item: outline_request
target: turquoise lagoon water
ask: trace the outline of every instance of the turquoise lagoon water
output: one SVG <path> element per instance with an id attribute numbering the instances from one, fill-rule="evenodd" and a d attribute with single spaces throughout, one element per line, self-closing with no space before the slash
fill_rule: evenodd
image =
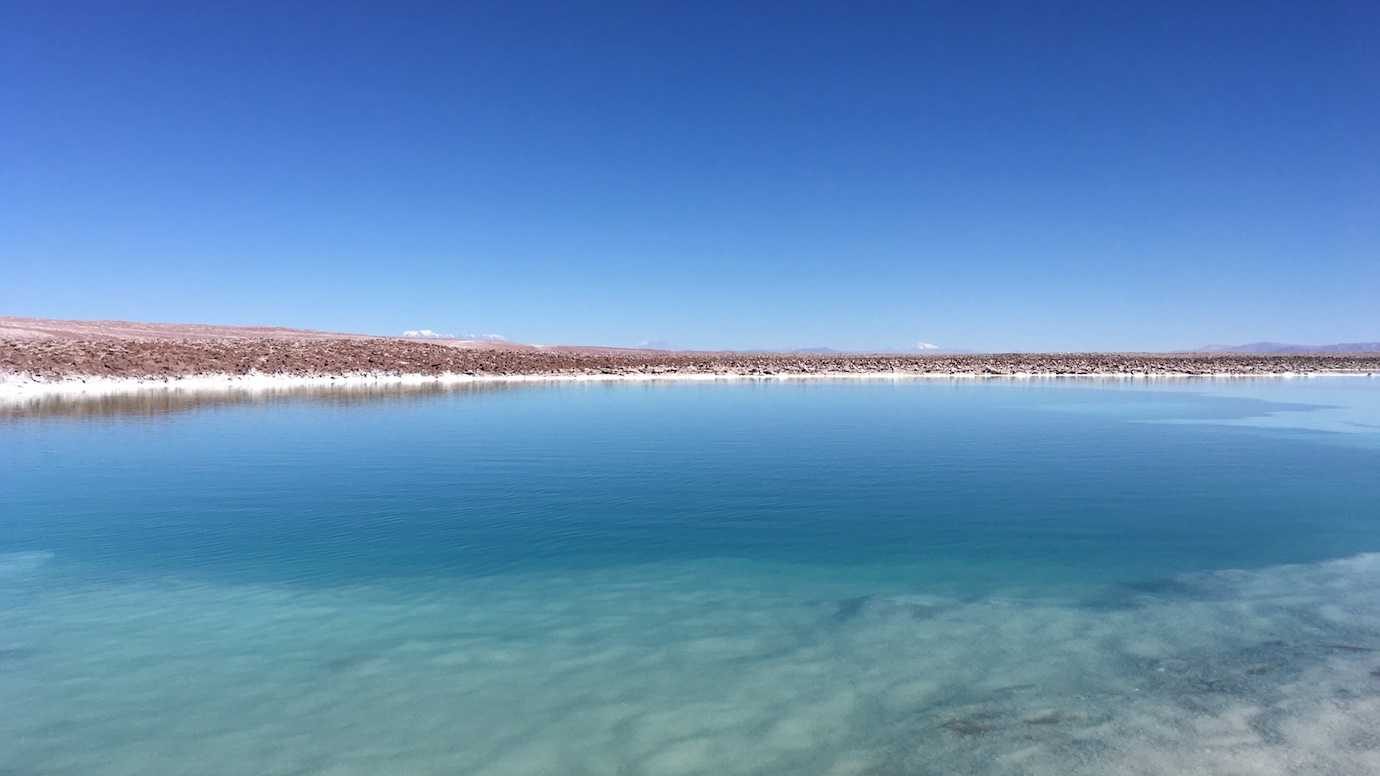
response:
<path id="1" fill-rule="evenodd" d="M 565 384 L 204 395 L 157 391 L 107 400 L 44 400 L 0 412 L 0 774 L 1380 774 L 1380 426 L 1380 379 L 1321 378 L 1271 381 L 890 381 Z"/>

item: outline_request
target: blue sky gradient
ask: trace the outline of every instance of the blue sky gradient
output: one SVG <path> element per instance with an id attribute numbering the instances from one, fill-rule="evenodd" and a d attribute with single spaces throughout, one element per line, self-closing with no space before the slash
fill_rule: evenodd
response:
<path id="1" fill-rule="evenodd" d="M 709 4 L 590 4 L 38 3 L 0 3 L 0 314 L 285 325 L 389 334 L 422 327 L 451 332 L 496 332 L 522 342 L 636 344 L 652 340 L 682 347 L 908 349 L 920 340 L 979 350 L 1168 349 L 1265 339 L 1313 343 L 1380 339 L 1380 5 L 1369 3 L 1007 3 Z"/>

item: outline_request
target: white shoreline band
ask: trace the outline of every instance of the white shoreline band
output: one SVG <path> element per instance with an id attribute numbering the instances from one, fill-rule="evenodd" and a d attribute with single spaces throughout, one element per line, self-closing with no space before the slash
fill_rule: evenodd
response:
<path id="1" fill-rule="evenodd" d="M 483 383 L 565 383 L 571 382 L 738 381 L 857 380 L 897 381 L 904 380 L 1009 380 L 1072 379 L 1129 381 L 1202 379 L 1216 380 L 1287 379 L 1329 377 L 1380 377 L 1370 372 L 1229 372 L 1207 373 L 1181 372 L 1119 372 L 1079 373 L 1029 372 L 998 373 L 893 371 L 889 372 L 829 372 L 805 373 L 706 373 L 684 372 L 641 373 L 427 374 L 358 373 L 341 375 L 209 374 L 162 378 L 94 377 L 45 380 L 25 375 L 0 375 L 0 405 L 15 404 L 48 397 L 87 398 L 165 390 L 180 392 L 221 391 L 265 391 L 307 388 L 455 385 Z"/>

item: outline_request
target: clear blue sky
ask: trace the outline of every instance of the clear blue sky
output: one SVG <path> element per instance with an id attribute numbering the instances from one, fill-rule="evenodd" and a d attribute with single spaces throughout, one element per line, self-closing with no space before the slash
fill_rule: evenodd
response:
<path id="1" fill-rule="evenodd" d="M 1319 343 L 1380 337 L 1380 3 L 1122 3 L 1118 2 L 741 4 L 737 3 L 270 3 L 0 2 L 0 314 L 287 325 L 381 333 L 413 328 L 502 334 L 520 341 L 735 347 L 907 348 L 920 340 L 975 349 L 1163 349 L 1264 339 Z"/>

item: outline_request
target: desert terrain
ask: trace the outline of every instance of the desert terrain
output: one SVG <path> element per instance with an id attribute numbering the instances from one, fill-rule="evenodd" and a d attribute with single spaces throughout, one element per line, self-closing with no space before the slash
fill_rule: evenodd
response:
<path id="1" fill-rule="evenodd" d="M 895 373 L 946 375 L 1238 374 L 1335 373 L 1380 373 L 1380 354 L 1101 353 L 919 354 L 828 354 L 665 351 L 589 346 L 539 346 L 487 340 L 427 339 L 337 333 L 287 328 L 60 320 L 0 317 L 0 374 L 25 381 L 44 382 L 115 378 L 161 381 L 198 376 L 280 375 L 287 377 L 320 377 L 368 375 L 556 375 L 786 375 Z"/>

